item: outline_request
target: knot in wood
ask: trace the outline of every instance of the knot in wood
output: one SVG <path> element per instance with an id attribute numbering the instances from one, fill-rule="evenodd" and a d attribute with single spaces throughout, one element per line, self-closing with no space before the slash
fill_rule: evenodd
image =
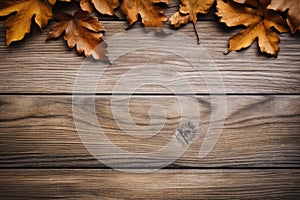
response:
<path id="1" fill-rule="evenodd" d="M 198 133 L 198 127 L 197 127 L 190 121 L 186 121 L 188 122 L 183 122 L 180 127 L 176 130 L 176 134 L 175 135 L 178 142 L 179 143 L 183 145 L 187 145 L 191 144 L 196 137 L 197 137 Z"/>

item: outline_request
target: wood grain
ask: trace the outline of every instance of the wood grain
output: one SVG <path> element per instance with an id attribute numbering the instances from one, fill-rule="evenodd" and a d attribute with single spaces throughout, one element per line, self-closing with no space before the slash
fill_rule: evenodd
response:
<path id="1" fill-rule="evenodd" d="M 173 167 L 296 167 L 300 167 L 300 96 L 227 96 L 225 125 L 217 143 L 209 155 L 204 158 L 199 158 L 198 153 L 203 141 L 211 115 L 212 108 L 209 96 L 197 96 L 199 107 L 201 129 L 199 139 L 195 141 L 184 155 L 174 163 Z M 75 128 L 72 112 L 72 101 L 71 96 L 0 96 L 0 167 L 74 167 L 78 168 L 103 167 L 103 165 L 94 159 L 81 142 Z M 131 152 L 151 152 L 167 144 L 179 127 L 181 113 L 178 109 L 177 96 L 132 96 L 128 108 L 123 94 L 113 105 L 111 101 L 112 96 L 97 96 L 95 101 L 98 120 L 104 132 L 113 143 Z M 156 128 L 157 124 L 151 124 L 150 116 L 155 119 L 166 118 L 165 124 L 158 134 L 147 139 L 134 138 L 128 134 L 146 135 L 147 131 L 142 131 L 134 124 L 129 124 L 129 129 L 121 130 L 116 121 L 115 115 L 112 114 L 112 105 L 123 110 L 129 109 L 130 114 L 134 122 L 140 126 L 150 126 L 149 131 Z M 131 155 L 125 154 L 116 155 L 116 162 L 123 167 L 133 167 L 134 163 L 127 162 Z M 88 128 L 93 125 L 89 117 L 83 116 L 78 118 Z M 152 112 L 150 108 L 153 104 L 162 106 L 166 111 Z M 89 112 L 88 102 L 89 96 L 81 96 L 83 102 L 87 102 L 84 112 Z M 128 122 L 121 116 L 120 121 Z M 107 148 L 103 143 L 96 144 Z M 151 159 L 146 162 L 152 163 Z"/>
<path id="2" fill-rule="evenodd" d="M 58 13 L 65 12 L 73 13 L 74 11 L 79 9 L 79 5 L 78 2 L 68 2 L 58 1 L 54 7 L 54 14 Z M 126 20 L 126 16 L 124 16 L 120 10 L 120 8 L 119 8 L 115 10 L 115 16 L 113 16 L 103 15 L 96 11 L 93 12 L 93 15 L 97 16 L 100 20 L 111 21 L 124 21 Z M 169 0 L 169 4 L 165 5 L 161 4 L 161 8 L 163 8 L 164 12 L 165 15 L 169 18 L 176 12 L 178 11 L 179 7 L 179 1 L 177 0 Z M 202 14 L 198 16 L 198 20 L 216 20 L 217 16 L 213 13 L 215 13 L 215 8 L 213 5 L 212 8 L 209 10 L 208 14 Z M 139 24 L 141 22 L 135 22 Z"/>
<path id="3" fill-rule="evenodd" d="M 281 34 L 280 52 L 278 58 L 268 58 L 258 53 L 256 43 L 244 51 L 222 55 L 227 49 L 228 38 L 240 30 L 228 28 L 218 22 L 213 8 L 208 15 L 199 15 L 197 26 L 201 41 L 201 46 L 209 55 L 222 76 L 226 93 L 235 94 L 227 96 L 225 125 L 218 141 L 211 152 L 204 158 L 199 158 L 199 150 L 203 143 L 213 108 L 206 83 L 197 73 L 208 73 L 212 70 L 207 67 L 207 58 L 190 47 L 186 50 L 193 58 L 194 64 L 205 67 L 198 70 L 179 56 L 159 49 L 142 49 L 125 54 L 116 60 L 105 72 L 96 89 L 97 94 L 123 93 L 112 103 L 112 95 L 97 95 L 95 100 L 97 119 L 106 135 L 114 144 L 130 152 L 145 152 L 154 151 L 168 143 L 180 126 L 181 107 L 189 108 L 191 112 L 182 118 L 196 117 L 197 112 L 200 116 L 200 136 L 181 157 L 165 169 L 150 173 L 127 173 L 114 171 L 95 159 L 85 147 L 76 131 L 72 109 L 72 94 L 76 76 L 85 57 L 78 56 L 74 50 L 68 50 L 62 38 L 46 42 L 49 26 L 42 31 L 33 26 L 31 34 L 22 41 L 6 48 L 3 22 L 0 22 L 0 151 L 0 199 L 138 199 L 300 199 L 300 95 L 300 51 L 299 34 L 292 37 L 288 34 Z M 197 110 L 187 103 L 180 107 L 177 97 L 167 88 L 158 84 L 152 79 L 157 71 L 161 80 L 174 83 L 173 87 L 179 89 L 181 94 L 186 94 L 191 92 L 184 89 L 184 81 L 188 80 L 197 95 Z M 107 30 L 103 38 L 107 41 L 119 33 L 123 33 L 128 24 L 120 11 L 116 11 L 116 16 L 110 17 L 94 13 L 101 21 Z M 121 77 L 135 67 L 146 63 L 164 65 L 163 71 L 147 69 L 141 70 L 138 75 L 131 75 L 120 92 L 114 89 Z M 95 125 L 88 114 L 93 110 L 89 107 L 91 96 L 81 94 L 79 98 L 86 104 L 79 111 L 84 114 L 75 118 L 89 129 Z M 124 169 L 136 167 L 136 163 L 130 161 L 130 153 L 107 155 Z M 78 2 L 67 3 L 59 1 L 54 8 L 55 14 L 64 11 L 72 14 L 78 7 Z M 131 96 L 129 107 L 125 101 L 134 85 L 145 80 L 153 80 L 134 91 L 141 94 Z M 170 6 L 164 6 L 165 13 L 169 18 L 178 8 L 179 0 L 170 0 Z M 188 24 L 176 32 L 183 33 L 197 43 L 192 25 Z M 148 136 L 159 127 L 158 121 L 165 118 L 165 123 L 156 136 L 145 139 L 133 137 L 127 134 L 143 137 Z M 145 162 L 151 167 L 155 160 L 141 158 L 138 162 Z M 126 116 L 121 113 L 128 110 L 134 122 L 128 122 Z M 95 144 L 107 148 L 104 142 L 91 140 L 88 144 Z M 136 35 L 142 39 L 139 45 L 144 48 L 146 35 Z M 180 49 L 172 39 L 167 47 Z M 139 21 L 128 30 L 142 28 Z M 119 118 L 112 111 L 112 107 L 118 108 Z M 178 72 L 184 76 L 174 76 L 172 70 Z M 90 70 L 91 74 L 97 74 L 97 68 Z M 85 94 L 90 93 L 83 87 L 81 93 Z M 214 80 L 214 76 L 210 73 L 208 80 Z M 163 28 L 171 29 L 167 22 Z M 86 83 L 91 83 L 91 79 L 85 79 Z M 125 125 L 122 130 L 119 125 Z"/>
<path id="4" fill-rule="evenodd" d="M 269 94 L 298 94 L 300 90 L 300 69 L 299 71 L 300 59 L 299 52 L 300 44 L 297 37 L 292 37 L 288 34 L 281 34 L 281 51 L 277 59 L 264 57 L 258 54 L 256 45 L 242 52 L 233 52 L 228 55 L 222 55 L 227 48 L 227 42 L 231 35 L 237 32 L 237 30 L 226 29 L 223 25 L 210 21 L 205 21 L 198 24 L 202 47 L 205 49 L 217 66 L 223 79 L 226 93 L 233 93 L 246 94 L 252 93 Z M 9 48 L 5 46 L 4 30 L 1 27 L 0 34 L 0 89 L 1 93 L 61 93 L 66 94 L 72 93 L 75 79 L 80 66 L 85 58 L 77 55 L 73 50 L 69 51 L 66 46 L 63 40 L 56 40 L 45 43 L 48 27 L 41 33 L 36 30 L 28 37 L 23 41 L 17 43 Z M 203 80 L 199 79 L 198 71 L 185 62 L 180 57 L 163 52 L 151 51 L 144 51 L 134 52 L 117 60 L 106 72 L 96 91 L 98 93 L 112 93 L 115 85 L 121 75 L 132 69 L 133 65 L 144 64 L 146 60 L 166 64 L 172 67 L 185 77 L 192 85 L 195 93 L 209 93 Z M 123 32 L 126 26 L 126 22 L 122 21 L 104 21 L 103 23 L 107 30 L 105 37 L 107 39 L 116 34 Z M 145 86 L 139 89 L 138 93 L 171 93 L 164 88 L 153 85 Z M 194 38 L 194 34 L 192 25 L 187 25 L 178 31 Z M 145 72 L 131 80 L 136 82 L 151 79 L 151 74 Z M 197 65 L 204 66 L 206 61 L 196 58 L 200 57 L 191 49 L 190 54 L 195 57 Z M 174 85 L 180 89 L 183 78 L 174 77 L 176 80 Z M 172 75 L 170 71 L 166 70 L 166 76 Z M 132 28 L 141 27 L 137 25 Z M 209 79 L 215 78 L 212 75 Z"/>
<path id="5" fill-rule="evenodd" d="M 152 173 L 142 174 L 132 174 L 117 172 L 109 170 L 0 170 L 0 199 L 42 199 L 40 198 L 60 199 L 122 199 L 228 199 L 297 199 L 300 194 L 300 170 L 164 170 Z"/>
<path id="6" fill-rule="evenodd" d="M 300 94 L 300 50 L 299 35 L 292 37 L 288 34 L 281 34 L 280 52 L 277 59 L 264 57 L 258 53 L 256 43 L 244 51 L 222 55 L 227 49 L 228 39 L 240 29 L 227 29 L 223 24 L 217 23 L 213 10 L 207 15 L 200 15 L 197 25 L 201 40 L 201 46 L 209 55 L 218 68 L 223 79 L 226 93 L 235 94 L 227 97 L 225 125 L 218 141 L 211 152 L 204 158 L 199 158 L 199 150 L 203 143 L 213 109 L 209 95 L 198 95 L 196 99 L 199 111 L 190 107 L 191 112 L 183 118 L 200 114 L 200 136 L 180 158 L 163 170 L 147 174 L 117 172 L 109 169 L 91 155 L 82 143 L 76 130 L 72 110 L 72 97 L 66 94 L 72 94 L 77 73 L 85 58 L 76 54 L 74 50 L 69 50 L 62 39 L 45 42 L 49 26 L 42 32 L 33 27 L 33 32 L 22 41 L 14 44 L 10 47 L 5 47 L 5 31 L 0 21 L 0 101 L 0 199 L 117 199 L 275 199 L 300 199 L 300 96 L 283 94 Z M 134 91 L 143 95 L 133 95 L 130 100 L 130 105 L 126 107 L 126 95 L 118 95 L 118 101 L 111 102 L 112 95 L 96 95 L 96 111 L 99 123 L 108 138 L 119 147 L 130 152 L 150 152 L 167 145 L 180 126 L 181 116 L 177 97 L 170 95 L 154 95 L 173 93 L 167 88 L 158 84 L 152 79 L 159 71 L 159 80 L 173 83 L 173 88 L 177 88 L 182 95 L 191 91 L 184 88 L 184 81 L 188 80 L 197 94 L 210 94 L 205 82 L 194 68 L 182 58 L 167 51 L 155 49 L 142 49 L 125 54 L 117 59 L 105 72 L 96 89 L 96 93 L 103 94 L 118 93 L 129 94 L 134 85 L 146 80 L 153 80 Z M 104 37 L 106 41 L 125 30 L 127 22 L 118 10 L 116 16 L 110 17 L 97 14 L 107 30 Z M 140 70 L 139 74 L 131 75 L 121 91 L 116 91 L 115 87 L 122 76 L 135 67 L 146 63 L 164 65 L 163 71 L 148 69 Z M 80 99 L 87 104 L 79 111 L 86 114 L 76 118 L 88 129 L 94 125 L 87 114 L 93 110 L 89 107 L 91 96 L 80 95 Z M 130 161 L 131 155 L 127 153 L 108 155 L 119 167 L 130 168 L 137 167 L 136 163 Z M 207 61 L 190 47 L 186 50 L 194 59 L 196 65 L 202 66 L 200 73 L 209 73 L 211 69 L 207 68 Z M 77 2 L 69 4 L 60 1 L 54 9 L 55 13 L 61 12 L 64 7 L 69 14 L 78 8 Z M 165 7 L 165 13 L 169 18 L 178 8 L 178 0 L 171 0 L 170 5 Z M 158 121 L 165 118 L 165 123 L 157 135 L 146 139 L 133 137 L 127 134 L 138 136 L 148 136 L 159 127 Z M 196 40 L 192 25 L 188 24 L 178 31 Z M 118 108 L 119 113 L 129 110 L 134 123 L 127 121 L 127 116 L 121 115 L 116 121 L 116 113 L 112 113 L 112 107 Z M 135 162 L 144 162 L 151 167 L 157 160 L 141 158 Z M 99 141 L 92 141 L 88 143 L 107 148 L 106 143 Z M 167 47 L 178 48 L 174 39 Z M 138 21 L 130 30 L 142 27 Z M 184 76 L 174 76 L 172 70 L 178 72 Z M 97 68 L 91 70 L 91 74 L 97 74 Z M 81 93 L 90 93 L 83 87 Z M 208 80 L 214 80 L 214 76 L 210 74 Z M 145 42 L 139 42 L 140 46 L 144 48 Z M 167 29 L 171 28 L 167 23 L 163 26 Z M 136 35 L 143 40 L 144 35 Z M 92 83 L 88 78 L 85 83 Z M 189 107 L 189 103 L 182 106 Z M 175 153 L 179 149 L 172 149 Z M 126 127 L 120 128 L 120 124 Z"/>

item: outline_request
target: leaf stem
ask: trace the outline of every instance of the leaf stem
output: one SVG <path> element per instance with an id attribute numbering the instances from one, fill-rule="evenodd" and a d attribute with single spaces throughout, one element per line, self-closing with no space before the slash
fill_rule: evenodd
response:
<path id="1" fill-rule="evenodd" d="M 197 43 L 200 44 L 200 38 L 198 33 L 196 27 L 195 23 L 193 23 L 193 26 L 195 34 L 197 38 Z"/>

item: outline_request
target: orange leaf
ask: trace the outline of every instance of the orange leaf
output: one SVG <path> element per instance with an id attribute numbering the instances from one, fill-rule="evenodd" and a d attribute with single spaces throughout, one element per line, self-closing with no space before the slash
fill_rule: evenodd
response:
<path id="1" fill-rule="evenodd" d="M 55 4 L 57 0 L 48 0 L 53 6 Z M 60 1 L 71 2 L 71 0 L 58 0 Z"/>
<path id="2" fill-rule="evenodd" d="M 127 19 L 129 23 L 129 25 L 131 25 L 138 20 L 138 16 L 140 15 L 142 20 L 142 24 L 146 27 L 157 27 L 159 31 L 162 28 L 163 22 L 167 20 L 167 17 L 163 14 L 163 10 L 157 5 L 155 4 L 160 3 L 164 3 L 168 4 L 168 0 L 124 0 L 121 6 L 121 10 L 127 17 Z"/>
<path id="3" fill-rule="evenodd" d="M 170 19 L 171 24 L 175 26 L 173 27 L 179 27 L 185 24 L 189 21 L 193 22 L 195 24 L 197 21 L 197 13 L 207 14 L 211 6 L 213 5 L 214 1 L 215 0 L 181 0 L 180 9 L 179 7 L 179 12 L 176 12 Z"/>
<path id="4" fill-rule="evenodd" d="M 287 22 L 290 28 L 292 33 L 295 34 L 297 30 L 300 30 L 300 0 L 272 0 L 270 5 L 267 7 L 270 9 L 283 12 L 287 10 L 288 10 L 287 15 Z"/>
<path id="5" fill-rule="evenodd" d="M 105 29 L 96 17 L 90 16 L 87 12 L 81 11 L 77 11 L 74 16 L 67 14 L 60 14 L 55 18 L 58 22 L 54 24 L 50 27 L 50 30 L 48 35 L 48 39 L 57 38 L 61 36 L 65 32 L 64 38 L 67 42 L 69 48 L 72 48 L 76 46 L 77 52 L 80 54 L 84 52 L 85 56 L 92 55 L 96 60 L 100 60 L 109 61 L 105 54 L 108 52 L 105 49 L 107 45 L 102 38 L 103 34 L 102 33 Z"/>
<path id="6" fill-rule="evenodd" d="M 261 52 L 276 56 L 279 51 L 279 44 L 280 40 L 278 36 L 272 29 L 272 27 L 276 29 L 280 32 L 287 32 L 288 29 L 284 20 L 281 16 L 274 11 L 267 9 L 267 7 L 271 0 L 257 0 L 249 1 L 234 0 L 237 2 L 244 2 L 245 4 L 236 3 L 229 0 L 226 4 L 223 0 L 217 0 L 217 15 L 221 17 L 220 21 L 226 23 L 227 26 L 237 26 L 242 25 L 247 27 L 239 33 L 235 35 L 230 38 L 229 46 L 229 50 L 228 52 L 245 48 L 249 47 L 253 43 L 255 39 L 258 39 L 258 44 Z M 258 5 L 255 8 L 254 5 Z M 249 5 L 250 3 L 251 7 Z"/>
<path id="7" fill-rule="evenodd" d="M 114 15 L 114 9 L 118 8 L 119 6 L 119 0 L 78 0 L 80 1 L 80 5 L 81 9 L 90 13 L 93 11 L 93 10 L 92 3 L 98 12 L 99 11 L 101 14 Z"/>
<path id="8" fill-rule="evenodd" d="M 42 0 L 2 0 L 0 10 L 0 16 L 6 16 L 15 13 L 6 19 L 3 26 L 7 28 L 6 33 L 6 43 L 8 46 L 14 41 L 18 41 L 24 38 L 25 34 L 29 33 L 31 29 L 31 23 L 32 17 L 41 29 L 48 23 L 48 21 L 52 16 L 52 5 L 48 1 Z"/>
<path id="9" fill-rule="evenodd" d="M 237 3 L 246 4 L 253 7 L 258 7 L 259 5 L 259 1 L 255 0 L 232 0 Z"/>
<path id="10" fill-rule="evenodd" d="M 198 42 L 199 44 L 199 37 L 195 27 L 195 25 L 197 21 L 197 15 L 198 13 L 207 14 L 210 8 L 213 4 L 215 0 L 181 0 L 180 9 L 179 7 L 179 12 L 177 12 L 169 19 L 171 24 L 172 25 L 176 28 L 177 28 L 189 22 L 190 21 L 193 23 Z"/>

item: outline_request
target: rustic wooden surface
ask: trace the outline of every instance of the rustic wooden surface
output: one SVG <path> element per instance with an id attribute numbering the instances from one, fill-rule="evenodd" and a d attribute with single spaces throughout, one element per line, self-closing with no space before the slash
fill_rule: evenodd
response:
<path id="1" fill-rule="evenodd" d="M 159 171 L 150 173 L 128 173 L 111 170 L 93 157 L 82 144 L 76 130 L 72 113 L 72 95 L 75 78 L 84 57 L 78 56 L 74 50 L 69 50 L 62 39 L 45 42 L 49 26 L 42 33 L 34 27 L 30 37 L 9 47 L 5 47 L 5 32 L 0 21 L 0 199 L 39 199 L 43 198 L 90 199 L 132 198 L 165 199 L 298 199 L 300 194 L 300 53 L 299 34 L 292 37 L 288 34 L 281 34 L 280 52 L 278 58 L 265 57 L 259 53 L 255 44 L 246 50 L 225 55 L 229 37 L 240 29 L 229 29 L 216 21 L 212 10 L 209 15 L 202 16 L 197 24 L 202 46 L 212 58 L 221 73 L 227 95 L 225 124 L 218 142 L 210 153 L 204 158 L 199 158 L 198 153 L 203 140 L 204 134 L 174 163 Z M 154 150 L 166 144 L 178 128 L 180 122 L 176 96 L 163 88 L 154 86 L 145 86 L 138 91 L 136 95 L 131 96 L 130 113 L 136 123 L 140 125 L 150 125 L 149 110 L 152 104 L 158 104 L 166 107 L 166 124 L 157 136 L 147 139 L 136 139 L 125 134 L 115 122 L 111 109 L 111 94 L 115 92 L 113 88 L 120 76 L 130 69 L 130 63 L 142 64 L 145 58 L 162 63 L 172 63 L 174 67 L 188 78 L 197 94 L 202 129 L 206 131 L 212 108 L 209 93 L 204 82 L 199 81 L 193 70 L 175 55 L 151 53 L 140 51 L 116 62 L 106 74 L 96 91 L 96 111 L 99 121 L 108 137 L 122 148 L 135 152 L 146 152 Z M 98 16 L 107 30 L 104 39 L 108 39 L 118 33 L 122 33 L 128 25 L 118 11 L 117 17 Z M 196 40 L 192 25 L 188 24 L 179 31 Z M 128 154 L 117 155 L 118 162 L 127 168 L 135 165 L 127 162 Z M 168 17 L 177 10 L 178 0 L 172 0 L 170 6 L 165 8 Z M 132 77 L 135 82 L 151 78 L 151 74 L 145 72 L 142 76 Z M 72 13 L 78 6 L 74 3 L 67 9 Z M 137 134 L 147 134 L 133 128 L 131 132 Z M 118 101 L 120 108 L 126 109 L 125 103 Z M 88 94 L 81 94 L 83 99 L 93 97 Z M 128 91 L 123 91 L 122 97 L 130 96 Z M 60 12 L 62 7 L 57 6 L 54 12 Z M 141 24 L 137 23 L 131 28 L 139 28 Z M 161 113 L 154 113 L 154 117 L 159 118 Z M 82 122 L 88 124 L 88 119 L 82 118 Z M 196 61 L 201 65 L 204 61 L 200 59 Z M 180 79 L 176 86 L 180 87 Z M 166 23 L 165 28 L 171 28 Z M 61 6 L 68 5 L 60 2 Z"/>
<path id="2" fill-rule="evenodd" d="M 300 194 L 299 170 L 204 170 L 189 170 L 164 170 L 149 174 L 134 174 L 118 172 L 110 170 L 0 170 L 1 177 L 0 182 L 1 186 L 0 191 L 0 196 L 3 199 L 41 199 L 45 198 L 88 199 L 125 199 L 152 199 L 156 198 L 163 199 L 224 199 L 226 196 L 231 199 L 261 199 L 261 197 L 268 199 L 293 199 Z"/>
<path id="3" fill-rule="evenodd" d="M 281 51 L 277 59 L 258 55 L 257 48 L 255 44 L 248 50 L 241 52 L 233 52 L 228 55 L 223 54 L 227 49 L 228 38 L 237 31 L 229 31 L 215 21 L 198 22 L 198 27 L 202 46 L 212 58 L 216 64 L 222 76 L 227 93 L 235 94 L 240 93 L 247 94 L 251 93 L 274 94 L 279 93 L 288 94 L 292 93 L 296 94 L 300 92 L 300 72 L 299 68 L 300 62 L 300 45 L 298 37 L 290 37 L 289 34 L 281 34 Z M 45 42 L 47 35 L 47 27 L 44 32 L 36 31 L 23 41 L 16 44 L 8 48 L 4 45 L 5 37 L 3 28 L 0 31 L 0 41 L 2 45 L 0 47 L 0 71 L 1 75 L 0 80 L 0 90 L 4 93 L 71 93 L 73 89 L 73 85 L 78 71 L 84 59 L 76 54 L 73 50 L 68 50 L 63 39 Z M 128 69 L 130 62 L 127 64 L 121 60 L 118 66 L 107 71 L 101 83 L 101 87 L 97 87 L 97 93 L 111 93 L 115 82 L 120 78 L 118 75 L 123 74 Z M 186 76 L 194 87 L 195 92 L 200 93 L 207 93 L 207 89 L 203 87 L 204 83 L 194 78 L 198 71 L 190 71 L 190 67 L 188 66 L 179 68 L 181 73 L 187 74 Z M 117 22 L 105 21 L 103 23 L 107 30 L 105 39 L 123 31 L 127 25 L 124 21 Z M 154 53 L 152 59 L 159 59 L 161 63 L 172 60 L 172 63 L 176 63 L 182 64 L 177 56 L 168 55 L 168 57 L 161 56 Z M 193 28 L 190 24 L 178 30 L 195 39 Z M 136 63 L 142 62 L 150 56 L 146 53 L 139 52 L 139 55 L 132 55 Z M 160 88 L 151 88 L 144 87 L 139 93 L 147 93 L 151 89 L 151 93 L 167 93 Z M 135 77 L 137 82 L 149 78 L 145 72 L 144 76 Z M 200 65 L 202 60 L 198 60 Z"/>
<path id="4" fill-rule="evenodd" d="M 227 96 L 227 116 L 223 130 L 218 142 L 211 153 L 201 160 L 198 156 L 199 149 L 203 141 L 204 135 L 200 134 L 200 139 L 195 142 L 182 157 L 175 162 L 173 166 L 184 167 L 252 167 L 300 167 L 300 96 Z M 0 136 L 1 156 L 0 167 L 81 167 L 104 167 L 88 153 L 83 145 L 76 131 L 72 114 L 72 100 L 70 96 L 23 96 L 0 96 L 0 125 L 2 132 Z M 96 110 L 99 117 L 99 122 L 104 132 L 115 144 L 132 152 L 151 152 L 167 144 L 178 127 L 180 114 L 174 107 L 179 107 L 175 97 L 165 96 L 131 96 L 130 113 L 136 123 L 149 123 L 148 107 L 152 104 L 158 104 L 167 107 L 166 124 L 157 136 L 145 139 L 138 139 L 125 134 L 114 121 L 115 117 L 111 114 L 111 96 L 96 96 Z M 202 128 L 202 132 L 207 131 L 207 126 L 210 119 L 210 99 L 206 96 L 198 96 Z M 118 162 L 126 164 L 128 155 L 121 154 L 117 156 Z M 126 130 L 127 134 L 139 134 L 140 130 L 135 127 L 130 130 Z M 115 103 L 126 109 L 123 99 Z M 87 125 L 91 122 L 84 117 L 79 119 Z M 159 117 L 160 113 L 152 115 L 153 118 Z M 128 163 L 128 168 L 134 163 Z M 90 97 L 86 96 L 81 99 L 87 99 Z"/>

